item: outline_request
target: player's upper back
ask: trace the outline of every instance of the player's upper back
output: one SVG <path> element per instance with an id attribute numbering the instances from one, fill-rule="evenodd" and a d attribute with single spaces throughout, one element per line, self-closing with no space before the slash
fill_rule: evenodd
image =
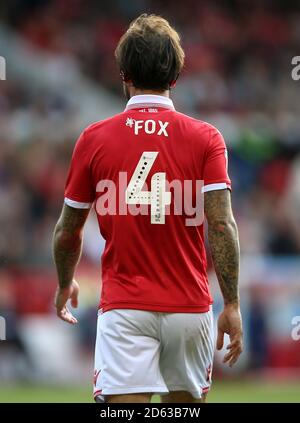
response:
<path id="1" fill-rule="evenodd" d="M 104 121 L 89 126 L 83 133 L 77 143 L 73 157 L 74 164 L 71 168 L 67 184 L 66 197 L 82 203 L 92 203 L 97 196 L 97 187 L 98 183 L 105 180 L 110 181 L 118 185 L 125 182 L 123 173 L 127 173 L 128 185 L 132 178 L 136 177 L 132 188 L 136 188 L 134 193 L 136 201 L 143 187 L 142 182 L 151 185 L 152 176 L 159 173 L 170 183 L 178 181 L 183 184 L 187 181 L 203 180 L 204 190 L 224 188 L 223 184 L 230 185 L 226 170 L 227 164 L 225 143 L 220 133 L 212 126 L 205 122 L 197 120 L 175 111 L 172 100 L 166 97 L 153 95 L 142 95 L 131 98 L 124 112 Z M 134 201 L 134 196 L 126 198 L 127 204 Z"/>

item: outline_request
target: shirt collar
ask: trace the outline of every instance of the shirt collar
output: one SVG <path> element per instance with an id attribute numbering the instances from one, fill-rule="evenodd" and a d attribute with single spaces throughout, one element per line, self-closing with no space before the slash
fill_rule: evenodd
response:
<path id="1" fill-rule="evenodd" d="M 126 106 L 125 111 L 132 109 L 143 107 L 149 107 L 149 106 L 153 107 L 164 108 L 168 109 L 175 110 L 173 103 L 173 101 L 169 98 L 164 96 L 148 94 L 144 94 L 142 95 L 138 95 L 131 97 Z"/>

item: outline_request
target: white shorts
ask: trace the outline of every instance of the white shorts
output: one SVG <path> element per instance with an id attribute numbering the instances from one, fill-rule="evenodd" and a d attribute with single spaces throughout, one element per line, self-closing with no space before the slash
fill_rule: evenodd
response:
<path id="1" fill-rule="evenodd" d="M 173 391 L 189 391 L 194 398 L 199 398 L 210 389 L 214 346 L 213 321 L 212 311 L 205 313 L 166 313 L 145 311 L 130 309 L 115 309 L 103 313 L 99 312 L 98 320 L 95 357 L 94 394 L 98 401 L 105 401 L 105 395 L 109 395 L 151 392 L 161 394 Z"/>

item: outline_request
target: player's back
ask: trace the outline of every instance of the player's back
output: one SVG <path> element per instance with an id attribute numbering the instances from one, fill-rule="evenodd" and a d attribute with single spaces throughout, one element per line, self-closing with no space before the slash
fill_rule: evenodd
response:
<path id="1" fill-rule="evenodd" d="M 206 261 L 203 232 L 203 209 L 202 192 L 212 189 L 223 189 L 230 185 L 226 170 L 226 151 L 224 142 L 219 132 L 209 124 L 191 118 L 175 111 L 171 99 L 159 96 L 135 96 L 128 104 L 124 112 L 114 117 L 92 125 L 86 129 L 78 142 L 73 159 L 77 166 L 71 166 L 65 195 L 69 200 L 86 204 L 94 202 L 102 235 L 107 240 L 102 259 L 103 282 L 101 304 L 104 311 L 115 308 L 132 308 L 168 312 L 207 312 L 212 301 L 209 291 L 206 270 Z"/>

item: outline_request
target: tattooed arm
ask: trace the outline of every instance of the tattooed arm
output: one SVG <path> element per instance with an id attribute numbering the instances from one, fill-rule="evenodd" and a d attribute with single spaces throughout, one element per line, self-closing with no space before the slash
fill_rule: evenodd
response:
<path id="1" fill-rule="evenodd" d="M 238 304 L 239 300 L 238 287 L 239 259 L 239 244 L 237 227 L 231 209 L 230 190 L 218 190 L 205 193 L 205 213 L 208 224 L 208 234 L 211 251 L 215 269 L 223 296 L 225 304 Z"/>
<path id="2" fill-rule="evenodd" d="M 55 227 L 53 241 L 53 254 L 58 276 L 58 287 L 55 302 L 58 317 L 67 322 L 73 324 L 77 322 L 68 309 L 66 305 L 68 299 L 71 299 L 71 305 L 77 308 L 78 300 L 79 286 L 73 278 L 76 266 L 80 258 L 82 246 L 83 227 L 89 213 L 89 209 L 77 209 L 70 207 L 65 204 L 60 217 Z"/>
<path id="3" fill-rule="evenodd" d="M 208 237 L 214 265 L 220 287 L 224 300 L 224 310 L 219 317 L 218 324 L 218 333 L 217 348 L 220 349 L 223 347 L 224 334 L 227 333 L 230 337 L 230 343 L 227 348 L 229 351 L 224 358 L 224 362 L 228 362 L 231 367 L 237 360 L 242 351 L 242 326 L 239 303 L 238 281 L 239 271 L 239 244 L 237 227 L 232 212 L 230 190 L 218 190 L 205 193 L 204 205 L 206 218 L 208 223 Z"/>

